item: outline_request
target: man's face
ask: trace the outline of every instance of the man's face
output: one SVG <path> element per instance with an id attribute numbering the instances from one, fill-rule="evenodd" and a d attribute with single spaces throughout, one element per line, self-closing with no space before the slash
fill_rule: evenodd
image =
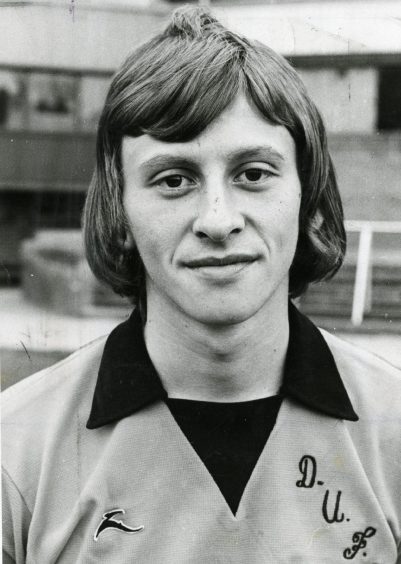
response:
<path id="1" fill-rule="evenodd" d="M 122 147 L 122 158 L 124 173 L 124 207 L 130 223 L 134 240 L 145 265 L 148 301 L 155 300 L 159 308 L 174 308 L 193 320 L 208 324 L 227 324 L 245 321 L 276 300 L 287 301 L 289 270 L 296 249 L 301 188 L 296 165 L 295 143 L 286 128 L 268 123 L 249 104 L 244 96 L 240 97 L 194 140 L 180 143 L 163 142 L 146 135 L 135 138 L 124 137 Z"/>

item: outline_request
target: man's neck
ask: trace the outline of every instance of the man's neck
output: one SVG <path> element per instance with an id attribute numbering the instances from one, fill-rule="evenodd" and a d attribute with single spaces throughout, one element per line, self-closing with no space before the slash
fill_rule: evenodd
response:
<path id="1" fill-rule="evenodd" d="M 276 394 L 281 384 L 289 333 L 288 320 L 288 303 L 286 299 L 281 299 L 267 305 L 245 322 L 224 326 L 209 326 L 189 319 L 180 311 L 174 308 L 159 308 L 157 303 L 148 302 L 147 322 L 145 329 L 145 340 L 150 357 L 170 397 L 206 401 L 231 402 L 248 401 Z"/>

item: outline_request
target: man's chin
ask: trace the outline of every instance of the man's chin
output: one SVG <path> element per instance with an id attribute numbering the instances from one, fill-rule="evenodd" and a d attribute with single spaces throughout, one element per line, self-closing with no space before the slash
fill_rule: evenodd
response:
<path id="1" fill-rule="evenodd" d="M 210 303 L 201 307 L 191 307 L 189 311 L 185 312 L 191 317 L 198 322 L 210 326 L 224 326 L 235 325 L 246 321 L 255 315 L 259 309 L 257 306 L 251 307 L 244 304 L 237 304 L 234 305 L 211 304 Z"/>

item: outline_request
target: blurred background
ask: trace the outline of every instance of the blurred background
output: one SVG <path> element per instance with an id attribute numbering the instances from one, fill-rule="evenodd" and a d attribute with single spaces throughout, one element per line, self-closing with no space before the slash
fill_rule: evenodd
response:
<path id="1" fill-rule="evenodd" d="M 89 272 L 83 255 L 80 228 L 81 212 L 93 168 L 96 125 L 112 74 L 130 51 L 165 25 L 168 14 L 182 2 L 162 0 L 104 0 L 4 1 L 0 2 L 0 347 L 3 388 L 35 371 L 59 360 L 86 342 L 108 332 L 129 313 L 129 304 L 96 282 Z M 285 56 L 297 68 L 324 118 L 344 204 L 349 244 L 345 265 L 332 281 L 311 286 L 298 305 L 321 326 L 380 355 L 401 367 L 401 3 L 397 1 L 356 1 L 212 0 L 205 2 L 226 25 L 250 37 L 261 40 Z"/>

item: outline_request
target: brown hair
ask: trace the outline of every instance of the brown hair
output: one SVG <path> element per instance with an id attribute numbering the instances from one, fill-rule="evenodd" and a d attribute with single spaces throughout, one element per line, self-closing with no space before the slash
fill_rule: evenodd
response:
<path id="1" fill-rule="evenodd" d="M 319 113 L 296 72 L 285 59 L 261 43 L 244 38 L 226 29 L 204 9 L 184 7 L 175 11 L 166 30 L 135 50 L 124 63 L 112 81 L 98 127 L 96 167 L 88 193 L 84 213 L 84 227 L 86 251 L 89 264 L 97 277 L 108 284 L 120 295 L 130 296 L 135 303 L 144 292 L 144 267 L 136 249 L 125 249 L 124 242 L 129 228 L 122 201 L 123 191 L 123 178 L 121 166 L 121 143 L 123 136 L 137 136 L 148 134 L 162 141 L 186 141 L 195 138 L 231 103 L 239 92 L 243 92 L 248 99 L 269 122 L 286 127 L 296 143 L 298 172 L 302 188 L 298 244 L 290 272 L 290 296 L 295 297 L 304 292 L 309 283 L 331 277 L 342 264 L 346 243 L 343 221 L 343 212 L 334 170 L 328 150 L 325 130 Z"/>

